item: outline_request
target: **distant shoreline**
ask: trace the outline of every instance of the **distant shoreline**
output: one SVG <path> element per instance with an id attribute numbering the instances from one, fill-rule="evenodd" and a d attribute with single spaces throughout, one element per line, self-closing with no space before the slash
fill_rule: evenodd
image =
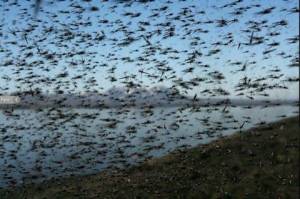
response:
<path id="1" fill-rule="evenodd" d="M 215 98 L 211 99 L 207 98 L 197 99 L 196 101 L 192 99 L 181 99 L 170 101 L 167 100 L 158 102 L 156 101 L 145 101 L 133 102 L 135 101 L 119 103 L 115 100 L 106 100 L 98 103 L 94 101 L 87 100 L 73 101 L 71 103 L 67 100 L 57 102 L 55 101 L 41 101 L 43 100 L 33 102 L 21 100 L 19 104 L 0 104 L 0 109 L 28 109 L 51 108 L 90 108 L 95 109 L 99 108 L 103 109 L 116 108 L 128 108 L 135 107 L 140 108 L 169 107 L 199 107 L 222 106 L 226 105 L 231 106 L 273 106 L 284 105 L 299 106 L 299 100 L 256 100 L 234 99 L 219 99 Z"/>

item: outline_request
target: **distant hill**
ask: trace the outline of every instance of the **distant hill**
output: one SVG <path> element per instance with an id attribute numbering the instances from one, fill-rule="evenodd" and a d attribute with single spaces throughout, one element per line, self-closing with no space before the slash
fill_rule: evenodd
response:
<path id="1" fill-rule="evenodd" d="M 70 94 L 61 93 L 59 94 L 46 94 L 39 92 L 24 92 L 14 93 L 10 95 L 20 96 L 20 103 L 18 104 L 10 105 L 0 104 L 0 108 L 7 107 L 35 108 L 46 107 L 84 107 L 95 108 L 97 107 L 102 108 L 134 106 L 140 107 L 147 106 L 173 106 L 188 105 L 193 106 L 222 105 L 230 103 L 230 104 L 238 106 L 248 105 L 273 104 L 284 104 L 297 103 L 296 101 L 288 100 L 274 100 L 270 101 L 262 100 L 246 100 L 236 99 L 214 98 L 209 98 L 193 97 L 182 95 L 176 88 L 154 87 L 150 89 L 140 88 L 132 89 L 128 90 L 122 87 L 114 87 L 102 93 L 92 93 Z"/>

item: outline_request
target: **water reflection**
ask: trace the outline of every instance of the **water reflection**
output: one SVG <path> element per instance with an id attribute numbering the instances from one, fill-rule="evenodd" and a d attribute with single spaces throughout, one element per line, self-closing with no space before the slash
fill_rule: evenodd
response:
<path id="1" fill-rule="evenodd" d="M 195 108 L 179 108 L 127 109 L 107 109 L 103 110 L 93 109 L 45 109 L 41 110 L 23 109 L 10 111 L 0 110 L 0 186 L 2 187 L 24 183 L 34 182 L 60 176 L 89 174 L 101 171 L 105 168 L 118 167 L 124 167 L 141 162 L 148 158 L 161 156 L 179 148 L 191 147 L 199 144 L 206 143 L 221 136 L 226 136 L 237 130 L 243 125 L 243 130 L 262 123 L 274 121 L 286 116 L 298 115 L 298 106 L 283 106 L 263 107 L 259 106 L 253 107 L 228 107 L 222 111 L 218 108 L 205 107 Z"/>

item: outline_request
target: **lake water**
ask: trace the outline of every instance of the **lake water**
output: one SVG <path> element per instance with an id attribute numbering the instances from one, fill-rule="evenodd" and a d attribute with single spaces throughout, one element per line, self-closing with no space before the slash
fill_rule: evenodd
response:
<path id="1" fill-rule="evenodd" d="M 184 109 L 179 107 L 165 108 L 155 108 L 147 110 L 134 108 L 122 109 L 107 109 L 103 110 L 95 109 L 45 109 L 41 110 L 27 109 L 16 109 L 11 112 L 0 109 L 0 187 L 13 186 L 25 183 L 37 182 L 55 177 L 96 173 L 106 168 L 119 167 L 123 168 L 127 166 L 142 162 L 148 158 L 162 156 L 176 149 L 190 147 L 209 142 L 222 136 L 228 135 L 238 130 L 244 122 L 243 130 L 265 122 L 270 122 L 278 120 L 286 116 L 298 115 L 298 106 L 280 105 L 281 106 L 264 107 L 260 106 L 252 107 L 229 107 L 222 112 L 223 107 L 205 107 Z"/>

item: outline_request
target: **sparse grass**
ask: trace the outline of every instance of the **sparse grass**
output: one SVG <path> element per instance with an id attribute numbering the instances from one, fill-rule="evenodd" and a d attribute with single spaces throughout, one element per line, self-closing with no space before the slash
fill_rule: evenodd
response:
<path id="1" fill-rule="evenodd" d="M 107 171 L 94 175 L 82 177 L 73 177 L 54 181 L 54 180 L 37 185 L 27 185 L 20 188 L 0 190 L 0 199 L 10 198 L 28 198 L 32 199 L 39 198 L 149 198 L 245 198 L 299 198 L 299 117 L 294 117 L 271 124 L 266 127 L 254 128 L 242 134 L 237 133 L 232 136 L 218 140 L 206 145 L 180 152 L 176 152 L 161 158 L 154 159 L 143 164 L 124 171 Z"/>

